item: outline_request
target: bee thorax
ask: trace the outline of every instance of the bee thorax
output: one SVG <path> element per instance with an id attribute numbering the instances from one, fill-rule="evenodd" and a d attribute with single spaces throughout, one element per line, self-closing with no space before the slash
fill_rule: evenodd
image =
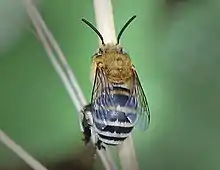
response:
<path id="1" fill-rule="evenodd" d="M 115 83 L 122 83 L 126 82 L 130 77 L 131 79 L 131 73 L 130 75 L 131 71 L 129 70 L 116 68 L 112 69 L 111 68 L 106 70 L 107 76 L 109 81 Z"/>
<path id="2" fill-rule="evenodd" d="M 107 75 L 109 81 L 115 83 L 121 83 L 128 80 L 128 79 L 132 77 L 132 70 L 130 58 L 127 57 L 123 55 L 117 55 L 113 58 L 108 60 L 109 61 L 104 62 L 104 68 Z"/>

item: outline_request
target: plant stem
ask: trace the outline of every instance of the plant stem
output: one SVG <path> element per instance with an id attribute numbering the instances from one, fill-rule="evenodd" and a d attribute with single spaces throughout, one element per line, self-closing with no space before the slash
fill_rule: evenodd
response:
<path id="1" fill-rule="evenodd" d="M 103 37 L 106 44 L 116 44 L 116 38 L 115 27 L 114 23 L 113 12 L 112 5 L 110 0 L 95 0 L 93 1 L 95 14 L 97 29 L 99 30 Z"/>
<path id="2" fill-rule="evenodd" d="M 20 146 L 17 144 L 11 139 L 0 129 L 0 143 L 1 141 L 4 145 L 15 153 L 22 159 L 32 168 L 35 170 L 47 170 L 47 168 L 46 168 L 39 162 L 35 159 L 29 154 Z"/>
<path id="3" fill-rule="evenodd" d="M 57 73 L 61 79 L 63 83 L 66 88 L 69 95 L 78 112 L 79 122 L 80 120 L 80 126 L 81 124 L 81 117 L 82 119 L 80 112 L 83 106 L 87 103 L 84 96 L 82 91 L 76 79 L 74 74 L 57 42 L 56 41 L 52 34 L 47 27 L 40 14 L 37 9 L 30 0 L 23 0 L 25 6 L 28 14 L 31 20 L 44 47 L 47 53 L 49 58 Z M 97 152 L 101 159 L 106 170 L 114 170 L 115 166 L 112 158 L 110 153 L 108 151 L 98 150 Z M 95 135 L 93 129 L 92 130 L 92 141 L 94 145 L 95 143 Z M 58 56 L 59 61 L 57 60 L 56 55 Z M 81 126 L 81 131 L 82 129 L 83 131 L 82 126 Z"/>
<path id="4" fill-rule="evenodd" d="M 96 22 L 97 28 L 102 35 L 104 39 L 105 44 L 115 44 L 117 43 L 115 30 L 114 19 L 113 11 L 112 7 L 111 0 L 93 0 L 95 13 Z M 132 137 L 130 135 L 124 142 L 122 145 L 118 146 L 118 152 L 121 166 L 122 170 L 138 170 L 138 164 L 133 143 Z M 99 40 L 100 47 L 102 45 Z"/>

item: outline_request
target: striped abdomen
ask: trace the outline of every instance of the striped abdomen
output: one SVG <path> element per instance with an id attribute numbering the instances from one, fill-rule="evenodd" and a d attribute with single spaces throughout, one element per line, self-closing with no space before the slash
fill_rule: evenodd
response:
<path id="1" fill-rule="evenodd" d="M 95 130 L 97 133 L 99 140 L 100 140 L 106 144 L 111 145 L 116 145 L 122 143 L 129 135 L 133 128 L 136 121 L 137 117 L 135 110 L 137 106 L 137 101 L 134 97 L 130 96 L 129 90 L 123 87 L 119 87 L 115 86 L 109 93 L 102 93 L 93 104 L 93 118 Z"/>

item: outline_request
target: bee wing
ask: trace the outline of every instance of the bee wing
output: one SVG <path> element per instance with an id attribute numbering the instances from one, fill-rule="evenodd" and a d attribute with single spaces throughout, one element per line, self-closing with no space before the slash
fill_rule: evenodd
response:
<path id="1" fill-rule="evenodd" d="M 146 96 L 145 97 L 144 91 L 141 85 L 137 72 L 134 69 L 133 72 L 133 82 L 131 90 L 131 95 L 130 100 L 134 100 L 135 97 L 136 109 L 135 108 L 136 113 L 136 117 L 137 116 L 135 121 L 136 121 L 135 127 L 136 127 L 141 130 L 146 130 L 150 122 L 150 112 Z M 134 122 L 134 119 L 132 119 L 130 120 Z M 127 116 L 128 118 L 129 120 L 129 116 Z"/>
<path id="2" fill-rule="evenodd" d="M 103 69 L 97 67 L 96 70 L 93 88 L 92 93 L 92 97 L 91 102 L 93 106 L 92 109 L 93 107 L 92 115 L 93 113 L 93 119 L 95 119 L 95 122 L 99 124 L 99 128 L 100 128 L 104 129 L 107 125 L 108 115 L 108 110 L 104 107 L 107 105 L 112 105 L 112 98 L 110 94 L 110 89 L 112 89 L 113 88 L 111 84 L 108 81 L 106 77 L 105 73 Z"/>

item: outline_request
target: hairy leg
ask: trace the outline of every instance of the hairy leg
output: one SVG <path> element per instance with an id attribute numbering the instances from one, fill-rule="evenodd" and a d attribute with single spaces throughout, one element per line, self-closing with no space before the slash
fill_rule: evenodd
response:
<path id="1" fill-rule="evenodd" d="M 84 130 L 83 134 L 84 136 L 83 141 L 86 143 L 84 144 L 88 144 L 89 140 L 90 142 L 91 134 L 91 126 L 88 122 L 88 119 L 86 117 L 86 112 L 91 111 L 91 104 L 89 104 L 85 106 L 82 110 L 83 115 L 82 124 Z"/>
<path id="2" fill-rule="evenodd" d="M 98 149 L 99 150 L 103 149 L 106 150 L 105 146 L 103 144 L 101 140 L 100 142 L 99 138 L 96 143 L 97 144 L 95 144 Z"/>

